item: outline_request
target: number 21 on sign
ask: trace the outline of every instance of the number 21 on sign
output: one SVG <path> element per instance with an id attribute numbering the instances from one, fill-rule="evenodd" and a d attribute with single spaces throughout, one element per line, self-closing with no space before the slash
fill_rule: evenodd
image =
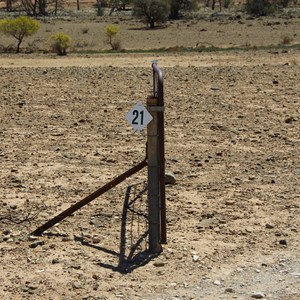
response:
<path id="1" fill-rule="evenodd" d="M 137 131 L 140 131 L 146 127 L 152 119 L 152 116 L 144 106 L 142 103 L 137 103 L 125 116 L 130 125 Z"/>

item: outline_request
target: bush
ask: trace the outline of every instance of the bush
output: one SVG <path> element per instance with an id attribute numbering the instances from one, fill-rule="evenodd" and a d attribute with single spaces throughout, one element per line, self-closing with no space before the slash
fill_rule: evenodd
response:
<path id="1" fill-rule="evenodd" d="M 229 8 L 232 3 L 232 0 L 224 0 L 223 2 L 224 8 Z"/>
<path id="2" fill-rule="evenodd" d="M 8 36 L 12 36 L 13 37 L 18 41 L 16 50 L 16 54 L 20 52 L 20 46 L 25 37 L 30 36 L 34 34 L 38 31 L 40 27 L 40 23 L 38 21 L 26 16 L 20 16 L 14 19 L 6 19 L 0 20 L 0 32 Z"/>
<path id="3" fill-rule="evenodd" d="M 116 25 L 109 25 L 105 27 L 105 36 L 106 34 L 108 44 L 110 45 L 113 50 L 120 50 L 121 46 L 120 41 L 116 39 L 116 37 L 119 32 L 119 27 Z"/>
<path id="4" fill-rule="evenodd" d="M 150 28 L 154 28 L 157 22 L 158 23 L 164 23 L 167 21 L 170 14 L 170 1 L 166 0 L 134 0 L 133 3 L 134 7 L 133 8 L 133 15 L 143 20 L 145 23 L 150 25 Z"/>
<path id="5" fill-rule="evenodd" d="M 275 9 L 273 5 L 271 4 L 269 0 L 247 0 L 246 3 L 246 9 L 247 13 L 252 14 L 250 15 L 263 16 L 269 15 L 273 13 L 274 13 Z"/>
<path id="6" fill-rule="evenodd" d="M 72 38 L 68 35 L 62 32 L 54 34 L 50 37 L 52 43 L 51 45 L 52 51 L 56 52 L 59 55 L 66 55 L 67 53 L 67 51 L 66 50 L 71 46 L 72 42 Z"/>
<path id="7" fill-rule="evenodd" d="M 197 0 L 170 0 L 170 16 L 169 14 L 170 19 L 177 19 L 180 17 L 180 13 L 183 11 L 189 11 L 196 10 L 197 8 Z"/>
<path id="8" fill-rule="evenodd" d="M 286 45 L 291 44 L 293 40 L 293 38 L 289 36 L 284 36 L 282 39 L 282 40 L 281 44 Z"/>

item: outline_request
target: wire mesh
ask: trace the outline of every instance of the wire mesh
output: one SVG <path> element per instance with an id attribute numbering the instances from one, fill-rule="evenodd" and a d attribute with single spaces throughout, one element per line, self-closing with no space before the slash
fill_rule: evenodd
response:
<path id="1" fill-rule="evenodd" d="M 124 205 L 122 220 L 122 225 L 121 236 L 123 236 L 123 250 L 125 256 L 129 262 L 133 258 L 136 252 L 141 252 L 147 250 L 148 240 L 148 219 L 147 188 L 147 184 L 144 182 L 129 186 L 127 189 Z"/>

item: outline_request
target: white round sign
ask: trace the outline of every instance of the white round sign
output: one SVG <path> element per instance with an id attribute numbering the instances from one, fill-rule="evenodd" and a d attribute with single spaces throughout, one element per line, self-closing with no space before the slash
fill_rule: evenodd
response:
<path id="1" fill-rule="evenodd" d="M 125 116 L 130 125 L 137 131 L 140 131 L 146 127 L 150 122 L 153 119 L 151 115 L 142 103 L 137 103 Z"/>

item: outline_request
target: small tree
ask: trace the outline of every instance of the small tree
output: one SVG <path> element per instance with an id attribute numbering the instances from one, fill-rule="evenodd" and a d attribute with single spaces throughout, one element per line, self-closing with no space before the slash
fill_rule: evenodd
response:
<path id="1" fill-rule="evenodd" d="M 118 10 L 126 10 L 126 6 L 130 4 L 130 0 L 110 0 L 109 4 L 111 5 L 109 6 Z"/>
<path id="2" fill-rule="evenodd" d="M 170 0 L 170 19 L 178 19 L 180 11 L 185 10 L 193 10 L 197 8 L 197 1 L 195 0 Z"/>
<path id="3" fill-rule="evenodd" d="M 67 49 L 71 46 L 72 42 L 72 38 L 68 35 L 62 32 L 61 32 L 51 35 L 50 39 L 52 43 L 51 46 L 52 50 L 57 53 L 57 54 L 62 56 L 67 54 Z"/>
<path id="4" fill-rule="evenodd" d="M 275 11 L 274 7 L 269 0 L 247 0 L 246 3 L 246 10 L 248 14 L 259 16 L 265 16 L 270 14 L 274 12 Z"/>
<path id="5" fill-rule="evenodd" d="M 110 45 L 113 50 L 119 50 L 120 48 L 120 44 L 119 40 L 116 39 L 116 35 L 117 35 L 119 31 L 119 27 L 115 25 L 109 25 L 105 27 L 105 32 L 107 39 L 108 44 Z"/>
<path id="6" fill-rule="evenodd" d="M 8 36 L 12 36 L 13 37 L 18 41 L 17 44 L 16 53 L 20 53 L 20 46 L 25 37 L 30 36 L 34 34 L 38 31 L 40 27 L 40 23 L 38 21 L 26 16 L 20 16 L 14 19 L 6 19 L 0 20 L 0 32 Z"/>
<path id="7" fill-rule="evenodd" d="M 133 10 L 133 15 L 143 20 L 145 23 L 150 25 L 150 28 L 154 28 L 157 22 L 158 23 L 164 23 L 167 21 L 170 14 L 170 1 L 166 0 L 134 0 L 133 5 L 134 5 Z"/>

